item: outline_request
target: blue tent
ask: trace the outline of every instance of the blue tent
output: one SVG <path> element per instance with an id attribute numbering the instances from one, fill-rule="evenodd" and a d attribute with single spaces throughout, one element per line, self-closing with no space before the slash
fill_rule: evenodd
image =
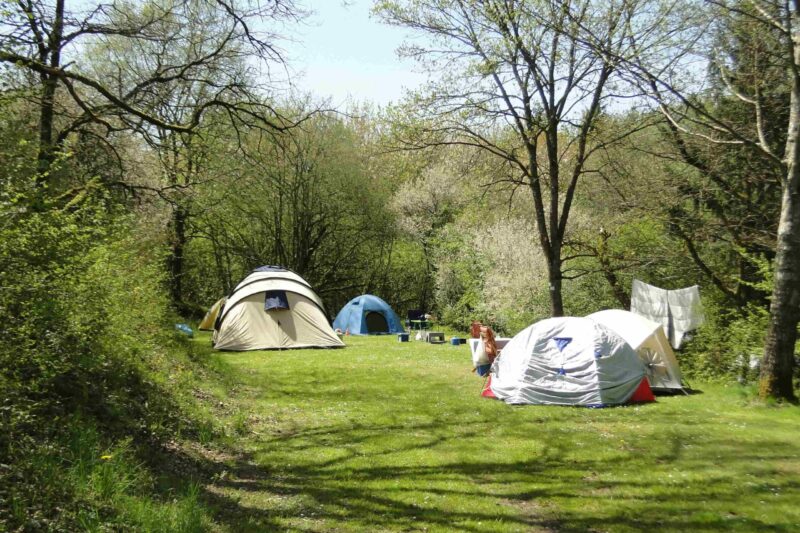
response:
<path id="1" fill-rule="evenodd" d="M 385 334 L 401 333 L 405 331 L 398 317 L 387 303 L 380 298 L 372 295 L 361 295 L 348 302 L 337 315 L 333 323 L 333 327 L 342 331 L 348 331 L 354 335 Z"/>

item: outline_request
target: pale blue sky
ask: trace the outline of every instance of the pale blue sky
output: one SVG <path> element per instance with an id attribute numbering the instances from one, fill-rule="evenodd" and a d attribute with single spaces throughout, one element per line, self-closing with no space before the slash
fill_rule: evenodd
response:
<path id="1" fill-rule="evenodd" d="M 383 106 L 402 97 L 403 88 L 415 88 L 423 82 L 426 77 L 414 71 L 413 61 L 398 59 L 396 50 L 406 35 L 403 30 L 382 24 L 369 15 L 373 0 L 304 0 L 303 4 L 313 12 L 304 23 L 298 26 L 292 37 L 293 41 L 282 43 L 288 54 L 289 66 L 295 74 L 292 81 L 300 91 L 312 93 L 318 97 L 331 97 L 333 106 L 342 106 L 349 102 L 362 103 L 368 101 Z"/>

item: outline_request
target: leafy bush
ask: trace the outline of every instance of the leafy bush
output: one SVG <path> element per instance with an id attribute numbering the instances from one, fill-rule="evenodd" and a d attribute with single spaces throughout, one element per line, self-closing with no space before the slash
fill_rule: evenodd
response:
<path id="1" fill-rule="evenodd" d="M 153 487 L 152 474 L 136 459 L 137 453 L 179 431 L 191 431 L 194 425 L 169 377 L 180 375 L 172 358 L 186 351 L 174 339 L 162 280 L 163 258 L 157 243 L 137 233 L 132 221 L 98 188 L 88 188 L 37 204 L 30 200 L 40 194 L 34 184 L 18 177 L 6 180 L 0 201 L 0 266 L 0 425 L 0 529 L 97 529 L 100 524 L 116 524 L 112 528 L 136 528 L 154 521 L 173 525 L 150 529 L 195 531 L 202 515 L 192 518 L 195 495 L 187 493 L 170 503 L 156 504 L 146 496 Z M 132 508 L 150 506 L 134 514 Z"/>
<path id="2" fill-rule="evenodd" d="M 737 379 L 743 382 L 749 382 L 757 377 L 758 362 L 763 355 L 764 339 L 769 318 L 767 309 L 754 305 L 738 310 L 728 308 L 711 298 L 706 298 L 704 303 L 706 322 L 696 333 L 694 337 L 678 355 L 682 369 L 688 376 L 710 381 L 731 381 Z"/>

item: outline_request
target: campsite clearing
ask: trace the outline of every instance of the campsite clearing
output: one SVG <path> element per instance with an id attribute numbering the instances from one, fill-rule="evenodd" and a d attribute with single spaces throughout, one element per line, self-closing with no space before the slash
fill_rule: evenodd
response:
<path id="1" fill-rule="evenodd" d="M 203 333 L 193 342 L 224 375 L 229 387 L 207 390 L 225 406 L 218 415 L 239 451 L 233 455 L 219 454 L 219 475 L 204 484 L 205 498 L 216 508 L 216 519 L 221 531 L 623 531 L 800 530 L 800 407 L 767 407 L 753 402 L 747 388 L 693 383 L 702 393 L 658 398 L 655 404 L 600 409 L 510 405 L 478 396 L 483 380 L 472 373 L 468 346 L 398 343 L 395 337 L 346 337 L 346 349 L 260 352 L 205 352 L 210 337 Z"/>

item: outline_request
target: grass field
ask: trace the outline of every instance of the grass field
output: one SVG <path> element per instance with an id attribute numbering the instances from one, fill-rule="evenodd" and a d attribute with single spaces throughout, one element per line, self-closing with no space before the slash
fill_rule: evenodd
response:
<path id="1" fill-rule="evenodd" d="M 393 337 L 346 338 L 347 349 L 232 353 L 202 352 L 226 377 L 227 386 L 206 391 L 220 399 L 219 420 L 238 436 L 230 440 L 241 452 L 218 456 L 217 474 L 202 492 L 214 509 L 218 527 L 224 531 L 717 531 L 800 531 L 800 409 L 755 404 L 744 388 L 693 383 L 700 392 L 691 396 L 660 397 L 656 403 L 631 407 L 599 409 L 507 405 L 478 397 L 483 380 L 472 374 L 468 347 L 399 342 Z M 208 337 L 200 335 L 197 346 L 208 346 Z"/>

